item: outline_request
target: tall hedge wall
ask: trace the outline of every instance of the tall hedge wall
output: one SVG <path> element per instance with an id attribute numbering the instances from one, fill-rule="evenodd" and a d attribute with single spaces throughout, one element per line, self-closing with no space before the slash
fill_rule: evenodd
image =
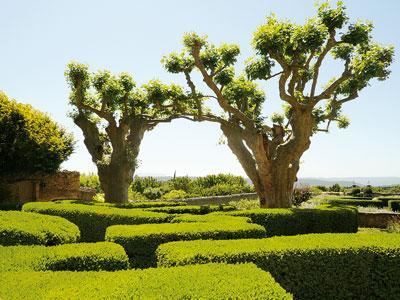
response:
<path id="1" fill-rule="evenodd" d="M 174 242 L 160 245 L 157 252 L 159 266 L 169 266 L 217 262 L 236 263 L 253 262 L 262 269 L 267 271 L 288 291 L 292 293 L 296 299 L 400 299 L 400 284 L 397 279 L 400 275 L 400 235 L 396 234 L 311 234 L 305 235 L 257 239 L 219 241 L 204 241 Z"/>

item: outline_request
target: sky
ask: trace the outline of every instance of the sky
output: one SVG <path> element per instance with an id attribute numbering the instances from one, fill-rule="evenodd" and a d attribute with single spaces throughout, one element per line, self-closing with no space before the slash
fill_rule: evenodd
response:
<path id="1" fill-rule="evenodd" d="M 280 18 L 302 23 L 315 14 L 315 0 L 245 0 L 212 0 L 192 1 L 188 0 L 140 1 L 76 1 L 35 1 L 1 0 L 0 7 L 0 88 L 10 97 L 46 112 L 75 135 L 77 142 L 75 152 L 61 168 L 86 172 L 96 172 L 95 167 L 83 143 L 83 137 L 79 129 L 67 115 L 71 108 L 68 104 L 69 89 L 63 74 L 67 63 L 73 60 L 89 64 L 91 70 L 108 69 L 115 73 L 126 71 L 132 74 L 138 85 L 157 78 L 169 83 L 184 83 L 181 74 L 167 74 L 160 62 L 161 56 L 181 49 L 182 34 L 191 30 L 208 36 L 210 41 L 217 44 L 224 42 L 240 44 L 241 54 L 238 65 L 254 53 L 250 45 L 253 31 L 273 12 Z M 329 134 L 321 133 L 313 137 L 310 149 L 302 156 L 299 177 L 400 176 L 400 105 L 398 89 L 400 85 L 400 64 L 398 58 L 400 46 L 400 27 L 398 22 L 399 0 L 368 1 L 358 0 L 346 0 L 345 4 L 351 20 L 371 20 L 374 24 L 373 36 L 378 43 L 395 45 L 396 55 L 390 78 L 383 82 L 375 81 L 361 93 L 359 98 L 344 107 L 344 112 L 351 120 L 350 127 L 342 131 L 333 127 Z M 219 144 L 222 133 L 217 125 L 208 123 L 194 123 L 184 120 L 178 120 L 168 124 L 162 124 L 146 134 L 141 145 L 137 174 L 166 175 L 186 175 L 197 176 L 215 173 L 245 174 L 227 145 Z M 281 102 L 278 97 L 276 81 L 260 84 L 268 96 L 264 106 L 265 116 L 280 110 Z M 322 68 L 322 78 L 326 80 L 342 72 L 340 67 L 328 61 Z"/>

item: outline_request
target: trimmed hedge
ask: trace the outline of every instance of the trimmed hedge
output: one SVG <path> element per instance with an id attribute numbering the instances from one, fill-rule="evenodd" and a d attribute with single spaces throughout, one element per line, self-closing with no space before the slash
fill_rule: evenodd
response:
<path id="1" fill-rule="evenodd" d="M 10 246 L 11 245 L 53 245 L 77 242 L 80 237 L 80 233 L 78 227 L 74 224 L 62 218 L 54 216 L 48 216 L 34 213 L 15 211 L 0 211 L 0 245 Z"/>
<path id="2" fill-rule="evenodd" d="M 203 205 L 199 206 L 193 205 L 184 205 L 186 206 L 165 207 L 161 207 L 144 209 L 147 211 L 160 212 L 171 214 L 207 214 L 212 212 L 225 211 L 230 211 L 235 210 L 235 206 L 225 205 Z"/>
<path id="3" fill-rule="evenodd" d="M 119 245 L 107 242 L 100 242 L 98 243 L 90 243 L 68 244 L 48 247 L 44 246 L 12 246 L 6 247 L 0 246 L 0 272 L 9 271 L 43 271 L 47 270 L 58 271 L 64 270 L 75 271 L 105 270 L 110 271 L 127 269 L 129 265 L 128 258 L 123 248 Z"/>
<path id="4" fill-rule="evenodd" d="M 276 283 L 269 273 L 262 271 L 252 264 L 233 265 L 219 264 L 202 265 L 170 268 L 108 272 L 12 272 L 4 273 L 0 282 L 0 298 L 7 299 L 74 299 L 203 299 L 264 299 L 277 300 L 292 299 L 291 295 Z"/>
<path id="5" fill-rule="evenodd" d="M 356 209 L 344 207 L 337 207 L 321 206 L 320 208 L 312 209 L 257 209 L 237 211 L 225 213 L 232 216 L 248 217 L 254 223 L 264 226 L 267 232 L 267 236 L 286 235 L 292 235 L 312 233 L 325 233 L 330 232 L 334 233 L 351 232 L 357 232 L 358 228 L 358 221 Z"/>
<path id="6" fill-rule="evenodd" d="M 374 198 L 374 200 L 378 200 L 382 201 L 385 205 L 383 206 L 389 206 L 389 201 L 394 200 L 400 200 L 400 196 L 382 196 Z"/>
<path id="7" fill-rule="evenodd" d="M 328 204 L 329 203 L 333 205 L 345 205 L 350 206 L 369 207 L 376 207 L 381 208 L 385 207 L 385 203 L 383 201 L 379 200 L 359 200 L 341 199 L 337 199 L 333 200 L 328 200 Z"/>
<path id="8" fill-rule="evenodd" d="M 400 200 L 389 200 L 388 203 L 388 205 L 390 209 L 391 210 L 395 212 L 396 212 L 400 211 Z"/>
<path id="9" fill-rule="evenodd" d="M 0 212 L 1 210 L 6 211 L 13 210 L 20 211 L 22 207 L 23 203 L 17 202 L 1 202 L 0 205 Z"/>
<path id="10" fill-rule="evenodd" d="M 174 242 L 160 245 L 157 252 L 159 266 L 168 266 L 218 262 L 235 263 L 254 262 L 258 267 L 271 273 L 280 285 L 293 294 L 296 299 L 400 299 L 400 283 L 395 279 L 400 277 L 400 235 L 396 234 L 311 234 L 305 235 L 259 239 L 236 240 L 224 241 L 202 241 Z"/>
<path id="11" fill-rule="evenodd" d="M 40 202 L 25 203 L 22 209 L 24 211 L 31 211 L 43 214 L 55 215 L 60 216 L 70 221 L 78 226 L 81 232 L 81 241 L 88 242 L 103 241 L 104 239 L 106 228 L 112 225 L 123 224 L 134 224 L 157 223 L 168 222 L 174 217 L 167 214 L 158 213 L 134 209 L 130 210 L 111 207 L 105 207 L 94 205 L 71 204 Z"/>
<path id="12" fill-rule="evenodd" d="M 255 238 L 266 237 L 265 229 L 259 225 L 236 221 L 227 222 L 225 218 L 224 222 L 202 222 L 159 224 L 131 225 L 117 225 L 109 227 L 106 232 L 106 240 L 117 243 L 123 246 L 131 260 L 131 265 L 137 267 L 147 267 L 156 265 L 155 251 L 160 244 L 172 241 L 204 239 L 226 239 Z"/>

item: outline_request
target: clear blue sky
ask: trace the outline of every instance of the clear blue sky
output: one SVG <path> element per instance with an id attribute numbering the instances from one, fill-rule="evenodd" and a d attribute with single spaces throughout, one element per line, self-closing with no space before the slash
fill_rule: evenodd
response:
<path id="1" fill-rule="evenodd" d="M 69 92 L 63 74 L 66 64 L 72 60 L 88 63 L 92 70 L 107 68 L 114 72 L 129 71 L 140 84 L 154 78 L 183 83 L 181 76 L 165 73 L 159 61 L 163 55 L 180 48 L 182 33 L 192 30 L 207 34 L 213 43 L 232 42 L 240 44 L 243 60 L 252 54 L 250 43 L 252 33 L 272 11 L 279 17 L 301 22 L 315 13 L 314 1 L 221 0 L 183 1 L 99 1 L 20 1 L 16 0 L 0 2 L 0 88 L 11 97 L 47 112 L 57 121 L 74 133 L 78 141 L 76 151 L 62 167 L 69 169 L 83 171 L 96 171 L 83 143 L 80 131 L 67 116 Z M 371 20 L 375 23 L 374 37 L 378 42 L 395 45 L 396 58 L 390 79 L 384 82 L 373 82 L 372 86 L 365 89 L 357 100 L 345 106 L 345 112 L 351 119 L 351 126 L 345 130 L 333 129 L 330 134 L 321 133 L 312 139 L 312 146 L 303 156 L 300 176 L 311 177 L 396 176 L 400 176 L 400 103 L 399 99 L 400 71 L 398 56 L 400 45 L 400 30 L 399 21 L 400 1 L 394 0 L 377 1 L 349 0 L 345 2 L 350 17 Z M 171 175 L 176 170 L 178 175 L 202 175 L 210 173 L 225 172 L 244 175 L 241 167 L 226 145 L 217 145 L 221 134 L 218 126 L 205 123 L 191 123 L 187 121 L 176 121 L 171 124 L 161 125 L 145 136 L 141 148 L 139 173 L 154 173 Z M 264 109 L 267 114 L 276 111 L 281 106 L 277 99 L 276 84 L 272 83 L 264 86 L 268 96 Z M 328 64 L 325 68 L 325 76 L 338 74 L 341 70 Z"/>

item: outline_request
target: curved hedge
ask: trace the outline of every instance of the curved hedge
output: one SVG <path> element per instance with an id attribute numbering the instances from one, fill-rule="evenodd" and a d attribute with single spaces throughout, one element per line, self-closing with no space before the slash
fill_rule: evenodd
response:
<path id="1" fill-rule="evenodd" d="M 184 206 L 162 207 L 157 207 L 145 209 L 146 211 L 161 212 L 171 214 L 207 214 L 212 212 L 225 211 L 230 211 L 235 210 L 235 206 L 225 205 L 199 205 L 201 206 L 195 205 L 186 205 Z"/>
<path id="2" fill-rule="evenodd" d="M 155 251 L 160 244 L 172 241 L 204 239 L 227 239 L 250 238 L 258 238 L 266 236 L 265 228 L 259 225 L 236 221 L 228 222 L 226 219 L 222 222 L 202 222 L 159 224 L 129 225 L 117 225 L 107 228 L 106 235 L 106 240 L 117 243 L 123 246 L 131 260 L 131 264 L 136 267 L 142 267 L 151 266 L 156 264 Z"/>
<path id="3" fill-rule="evenodd" d="M 42 214 L 46 214 L 60 216 L 70 221 L 78 226 L 81 232 L 81 241 L 88 242 L 103 241 L 104 239 L 106 228 L 112 225 L 123 224 L 133 224 L 156 223 L 168 222 L 174 217 L 166 214 L 151 212 L 135 209 L 130 210 L 118 208 L 93 205 L 75 204 L 52 203 L 44 202 L 33 202 L 24 204 L 22 211 L 28 211 L 37 212 Z"/>
<path id="4" fill-rule="evenodd" d="M 292 299 L 291 295 L 276 283 L 269 273 L 262 271 L 252 264 L 235 265 L 217 264 L 141 270 L 134 270 L 111 272 L 8 272 L 3 274 L 0 283 L 0 299 L 42 299 L 46 298 L 69 299 L 199 299 L 262 299 L 277 300 Z"/>
<path id="5" fill-rule="evenodd" d="M 100 242 L 98 243 L 85 243 L 58 245 L 49 247 L 43 246 L 10 246 L 6 247 L 0 246 L 0 272 L 9 271 L 43 271 L 47 270 L 58 271 L 64 270 L 75 271 L 105 270 L 110 271 L 127 269 L 129 265 L 128 258 L 123 248 L 119 245 L 107 242 Z"/>
<path id="6" fill-rule="evenodd" d="M 236 211 L 225 213 L 228 215 L 246 217 L 250 218 L 252 222 L 264 226 L 267 232 L 267 236 L 286 235 L 292 235 L 312 233 L 325 233 L 330 232 L 334 233 L 351 232 L 357 232 L 358 228 L 358 221 L 356 209 L 344 207 L 334 207 L 321 207 L 314 209 L 257 209 Z"/>
<path id="7" fill-rule="evenodd" d="M 360 200 L 342 199 L 337 199 L 333 200 L 328 200 L 328 203 L 335 205 L 345 205 L 350 206 L 369 207 L 375 207 L 382 208 L 386 206 L 384 201 L 378 200 Z"/>
<path id="8" fill-rule="evenodd" d="M 218 213 L 210 213 L 212 214 L 200 215 L 183 214 L 177 216 L 172 219 L 171 223 L 180 223 L 185 222 L 183 223 L 196 222 L 215 222 L 219 223 L 230 222 L 251 223 L 251 219 L 247 217 L 243 217 L 231 216 Z"/>
<path id="9" fill-rule="evenodd" d="M 400 210 L 400 200 L 389 200 L 388 203 L 388 205 L 390 209 L 391 210 L 395 212 L 399 212 Z"/>
<path id="10" fill-rule="evenodd" d="M 48 216 L 34 213 L 15 211 L 0 211 L 0 245 L 33 245 L 37 244 L 48 245 L 53 245 L 77 242 L 80 237 L 80 233 L 78 227 L 74 224 L 62 218 L 54 216 Z"/>
<path id="11" fill-rule="evenodd" d="M 280 285 L 293 294 L 296 299 L 400 299 L 400 284 L 397 279 L 400 275 L 400 234 L 311 234 L 304 235 L 258 239 L 219 241 L 204 241 L 174 242 L 160 245 L 157 252 L 159 266 L 169 266 L 217 262 L 235 263 L 254 262 L 258 267 L 271 273 Z"/>
<path id="12" fill-rule="evenodd" d="M 389 201 L 393 200 L 396 201 L 400 200 L 400 196 L 378 196 L 380 197 L 376 197 L 372 200 L 379 200 L 383 202 L 384 204 L 384 206 L 389 206 Z"/>

